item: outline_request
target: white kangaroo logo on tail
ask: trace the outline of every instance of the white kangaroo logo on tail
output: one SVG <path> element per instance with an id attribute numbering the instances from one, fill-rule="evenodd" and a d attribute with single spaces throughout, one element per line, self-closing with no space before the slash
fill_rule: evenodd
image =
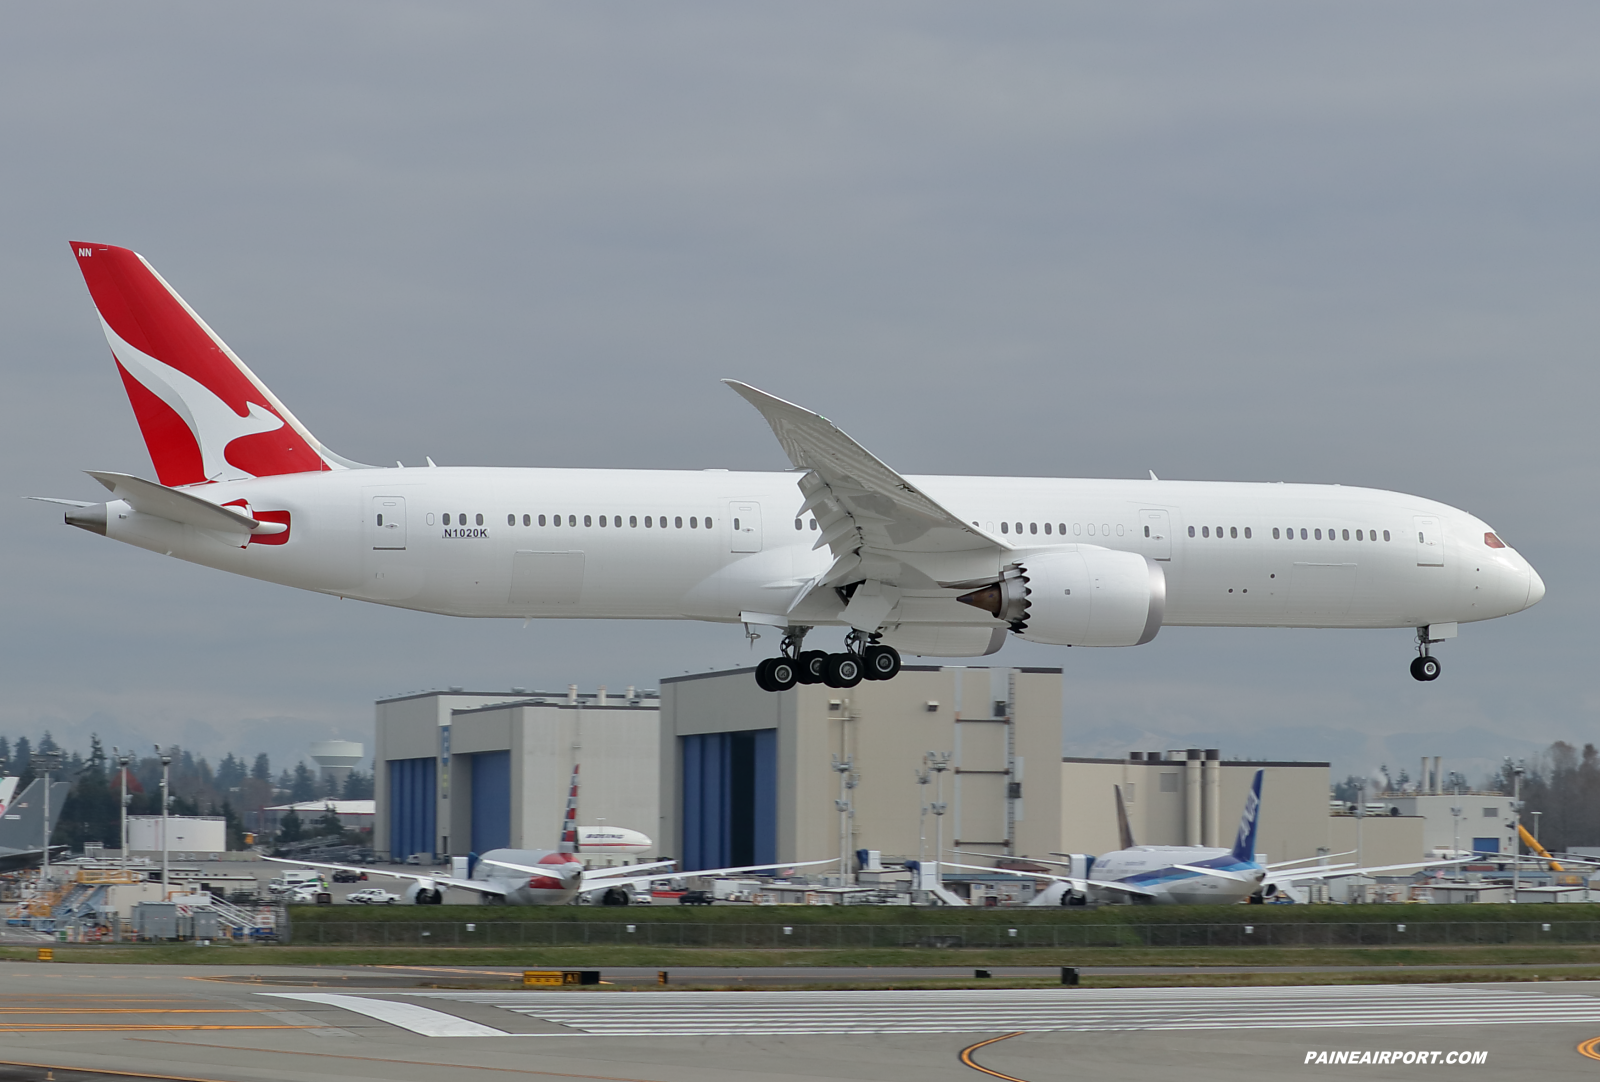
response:
<path id="1" fill-rule="evenodd" d="M 211 481 L 248 479 L 254 476 L 229 463 L 224 456 L 228 444 L 237 438 L 275 430 L 286 425 L 283 419 L 255 402 L 248 403 L 250 416 L 242 417 L 203 383 L 126 343 L 102 317 L 102 325 L 115 357 L 138 382 L 179 414 L 194 435 L 202 456 L 204 476 Z"/>

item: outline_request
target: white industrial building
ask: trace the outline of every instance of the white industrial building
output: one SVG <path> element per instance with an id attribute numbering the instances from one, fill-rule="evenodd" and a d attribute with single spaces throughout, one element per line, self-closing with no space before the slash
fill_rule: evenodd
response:
<path id="1" fill-rule="evenodd" d="M 573 766 L 580 766 L 579 823 L 630 828 L 655 837 L 658 812 L 658 701 L 654 692 L 611 694 L 605 689 L 581 695 L 574 686 L 563 692 L 430 692 L 378 701 L 376 708 L 374 849 L 399 861 L 418 853 L 426 859 L 482 853 L 493 848 L 556 848 Z M 654 858 L 648 853 L 636 855 L 637 862 Z"/>
<path id="2" fill-rule="evenodd" d="M 164 849 L 170 854 L 207 854 L 227 851 L 226 826 L 224 817 L 152 816 L 131 814 L 128 818 L 129 848 L 134 853 L 160 853 Z M 162 837 L 165 822 L 166 842 L 164 847 Z"/>

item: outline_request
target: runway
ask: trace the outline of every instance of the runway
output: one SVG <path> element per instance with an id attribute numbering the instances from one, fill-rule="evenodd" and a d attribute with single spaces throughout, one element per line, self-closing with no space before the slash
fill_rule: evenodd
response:
<path id="1" fill-rule="evenodd" d="M 274 985 L 210 967 L 0 963 L 0 1082 L 76 1082 L 132 1078 L 227 1082 L 479 1082 L 516 1075 L 529 1079 L 583 1078 L 625 1082 L 791 1082 L 808 1079 L 924 1082 L 997 1076 L 1027 1082 L 1139 1078 L 1174 1071 L 1195 1082 L 1281 1077 L 1321 1050 L 1484 1054 L 1486 1079 L 1520 1071 L 1582 1068 L 1594 1063 L 1578 1047 L 1600 1037 L 1600 981 L 1533 984 L 1101 989 L 1097 988 L 708 992 L 584 990 L 452 991 L 359 986 L 359 969 L 273 968 Z M 1367 1078 L 1413 1078 L 1428 1066 L 1362 1066 Z"/>

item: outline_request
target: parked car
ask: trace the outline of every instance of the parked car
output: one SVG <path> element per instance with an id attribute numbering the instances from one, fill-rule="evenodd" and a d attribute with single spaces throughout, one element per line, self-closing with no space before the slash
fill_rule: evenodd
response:
<path id="1" fill-rule="evenodd" d="M 324 905 L 332 903 L 332 894 L 317 884 L 295 887 L 289 894 L 286 900 L 292 904 L 315 904 Z"/>
<path id="2" fill-rule="evenodd" d="M 355 904 L 393 904 L 399 899 L 399 895 L 381 888 L 373 887 L 353 892 L 347 896 L 346 901 Z"/>
<path id="3" fill-rule="evenodd" d="M 334 871 L 331 878 L 336 883 L 349 883 L 363 881 L 367 881 L 368 877 L 366 873 L 350 869 L 339 869 Z"/>
<path id="4" fill-rule="evenodd" d="M 714 899 L 710 892 L 702 890 L 692 890 L 684 892 L 678 899 L 680 905 L 711 905 Z"/>

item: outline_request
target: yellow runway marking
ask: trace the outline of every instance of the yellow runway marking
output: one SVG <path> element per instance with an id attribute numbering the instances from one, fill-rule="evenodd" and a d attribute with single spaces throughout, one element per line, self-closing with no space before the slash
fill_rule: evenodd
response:
<path id="1" fill-rule="evenodd" d="M 100 1074 L 107 1078 L 135 1078 L 159 1080 L 159 1082 L 221 1082 L 221 1080 L 191 1076 L 168 1075 L 124 1070 L 113 1070 L 101 1068 L 91 1068 L 73 1067 L 61 1064 L 49 1064 L 25 1061 L 0 1060 L 0 1066 L 16 1066 L 36 1069 L 74 1071 L 89 1074 Z"/>
<path id="2" fill-rule="evenodd" d="M 980 1065 L 972 1059 L 972 1053 L 983 1047 L 1020 1035 L 1026 1031 L 1017 1031 L 975 1043 L 962 1050 L 959 1055 L 960 1060 L 968 1067 L 991 1076 L 1011 1082 L 1024 1082 L 1026 1081 L 990 1069 Z"/>
<path id="3" fill-rule="evenodd" d="M 1577 1046 L 1577 1051 L 1582 1055 L 1591 1059 L 1600 1060 L 1600 1037 L 1585 1040 Z"/>
<path id="4" fill-rule="evenodd" d="M 208 1025 L 202 1024 L 184 1025 L 93 1023 L 17 1023 L 13 1024 L 0 1024 L 0 1034 L 63 1032 L 140 1032 L 274 1030 L 300 1030 L 329 1028 L 322 1026 L 290 1025 Z"/>
<path id="5" fill-rule="evenodd" d="M 163 1043 L 191 1047 L 208 1047 L 238 1051 L 297 1055 L 321 1058 L 334 1058 L 377 1063 L 402 1064 L 412 1066 L 433 1066 L 454 1071 L 487 1071 L 597 1080 L 604 1082 L 657 1082 L 652 1080 L 548 1071 L 522 1067 L 516 1068 L 409 1060 L 399 1060 L 327 1053 L 305 1052 L 286 1049 L 264 1049 L 186 1041 L 170 1041 L 153 1038 L 136 1038 L 130 1039 L 150 1043 Z"/>

